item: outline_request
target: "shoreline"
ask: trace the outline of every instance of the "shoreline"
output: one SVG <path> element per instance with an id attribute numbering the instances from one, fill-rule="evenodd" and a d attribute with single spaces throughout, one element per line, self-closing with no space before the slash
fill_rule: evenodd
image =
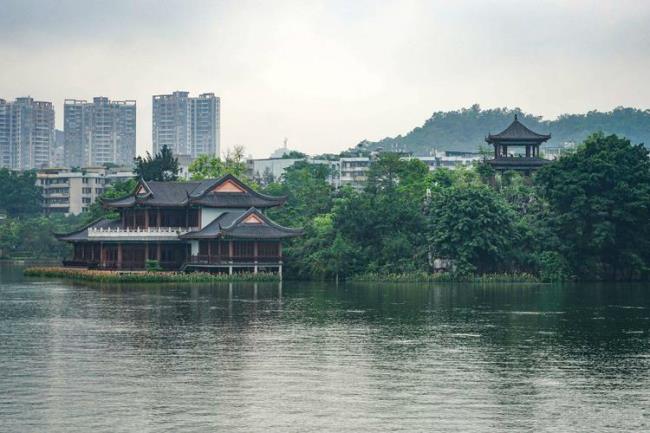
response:
<path id="1" fill-rule="evenodd" d="M 412 273 L 395 273 L 391 274 L 369 273 L 359 275 L 351 277 L 348 281 L 353 282 L 395 283 L 499 283 L 544 283 L 545 281 L 531 274 L 525 273 L 503 273 L 476 275 L 455 275 L 451 273 L 434 273 L 414 272 Z"/>
<path id="2" fill-rule="evenodd" d="M 272 273 L 265 273 L 213 274 L 202 272 L 183 273 L 179 272 L 162 272 L 117 270 L 91 270 L 79 268 L 66 268 L 59 266 L 33 266 L 23 269 L 24 276 L 29 277 L 61 278 L 73 280 L 124 283 L 151 283 L 172 282 L 187 283 L 234 282 L 278 282 L 282 280 L 278 274 Z M 351 283 L 520 283 L 543 283 L 545 282 L 531 274 L 493 274 L 466 276 L 458 276 L 448 273 L 427 274 L 423 273 L 385 274 L 369 273 L 350 277 L 344 281 Z"/>
<path id="3" fill-rule="evenodd" d="M 282 280 L 279 275 L 270 273 L 215 274 L 196 272 L 191 273 L 171 272 L 127 271 L 93 270 L 74 268 L 52 267 L 28 267 L 23 270 L 23 276 L 30 277 L 61 278 L 73 280 L 124 283 L 160 283 L 167 282 L 190 283 L 231 282 L 278 282 Z"/>

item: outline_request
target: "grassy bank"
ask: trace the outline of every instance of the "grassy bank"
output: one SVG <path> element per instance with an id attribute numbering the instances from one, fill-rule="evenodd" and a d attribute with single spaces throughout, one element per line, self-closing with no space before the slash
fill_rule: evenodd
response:
<path id="1" fill-rule="evenodd" d="M 229 275 L 227 274 L 212 274 L 199 272 L 193 273 L 161 272 L 148 272 L 108 271 L 77 269 L 57 267 L 31 267 L 24 270 L 24 276 L 39 277 L 62 278 L 77 280 L 122 283 L 159 283 L 164 282 L 199 283 L 241 281 L 264 282 L 281 280 L 277 274 L 265 273 L 245 273 Z"/>
<path id="2" fill-rule="evenodd" d="M 350 281 L 359 282 L 458 282 L 481 283 L 537 283 L 542 281 L 539 278 L 531 274 L 525 273 L 507 273 L 474 275 L 461 275 L 450 273 L 438 273 L 434 274 L 422 272 L 411 272 L 409 273 L 392 273 L 388 274 L 374 273 L 367 273 L 358 275 L 350 278 Z"/>

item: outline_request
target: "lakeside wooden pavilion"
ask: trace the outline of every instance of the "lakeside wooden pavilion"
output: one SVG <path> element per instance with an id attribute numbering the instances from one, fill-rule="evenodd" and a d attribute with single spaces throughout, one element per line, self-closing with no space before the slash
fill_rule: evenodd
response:
<path id="1" fill-rule="evenodd" d="M 506 129 L 497 134 L 489 134 L 485 139 L 486 142 L 494 146 L 494 159 L 486 161 L 497 171 L 502 172 L 510 170 L 519 171 L 526 175 L 550 162 L 540 157 L 540 145 L 551 138 L 551 134 L 540 134 L 533 131 L 528 128 L 519 121 L 516 114 L 514 120 Z M 522 155 L 514 155 L 509 153 L 509 149 L 515 147 L 524 147 L 526 152 Z"/>
<path id="2" fill-rule="evenodd" d="M 282 273 L 282 240 L 302 235 L 302 230 L 284 227 L 274 222 L 263 212 L 267 209 L 280 206 L 286 201 L 286 197 L 273 197 L 256 192 L 231 174 L 218 179 L 190 182 L 139 182 L 132 194 L 120 198 L 102 200 L 102 206 L 120 213 L 118 220 L 99 219 L 74 232 L 57 235 L 58 239 L 74 245 L 73 257 L 63 262 L 64 266 L 86 267 L 92 269 L 145 270 L 147 260 L 156 260 L 164 270 L 224 272 L 252 272 L 265 271 Z"/>

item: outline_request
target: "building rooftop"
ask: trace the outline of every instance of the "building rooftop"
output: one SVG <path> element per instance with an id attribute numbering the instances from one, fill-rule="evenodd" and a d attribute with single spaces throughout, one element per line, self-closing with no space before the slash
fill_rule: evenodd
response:
<path id="1" fill-rule="evenodd" d="M 266 216 L 256 208 L 251 208 L 246 211 L 240 211 L 226 212 L 222 214 L 202 229 L 197 231 L 186 233 L 180 237 L 187 239 L 205 239 L 221 237 L 227 238 L 248 239 L 282 239 L 303 235 L 302 229 L 293 229 L 284 227 L 276 223 Z"/>
<path id="2" fill-rule="evenodd" d="M 517 115 L 515 115 L 514 120 L 505 130 L 497 134 L 490 134 L 486 137 L 485 141 L 492 144 L 497 143 L 518 144 L 516 143 L 527 144 L 538 144 L 547 141 L 552 136 L 549 134 L 541 134 L 534 132 L 518 121 Z"/>
<path id="3" fill-rule="evenodd" d="M 164 182 L 152 181 L 148 182 L 141 180 L 132 194 L 116 199 L 103 199 L 104 207 L 115 208 L 132 207 L 136 205 L 156 207 L 177 207 L 191 205 L 198 205 L 207 207 L 228 208 L 267 208 L 281 205 L 286 201 L 286 197 L 273 197 L 256 192 L 233 176 L 229 174 L 219 179 L 210 179 L 201 181 L 181 182 Z"/>

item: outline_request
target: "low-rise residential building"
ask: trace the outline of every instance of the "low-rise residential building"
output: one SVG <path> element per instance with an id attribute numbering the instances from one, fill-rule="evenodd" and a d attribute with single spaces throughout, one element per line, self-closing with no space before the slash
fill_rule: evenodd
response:
<path id="1" fill-rule="evenodd" d="M 304 161 L 311 164 L 322 164 L 330 167 L 330 183 L 336 186 L 336 181 L 338 177 L 338 161 L 333 161 L 322 159 L 315 159 L 307 157 L 308 158 L 279 158 L 249 159 L 246 161 L 247 169 L 247 175 L 261 185 L 265 185 L 279 179 L 288 168 L 299 162 Z"/>
<path id="2" fill-rule="evenodd" d="M 403 156 L 402 159 L 418 159 L 427 165 L 430 171 L 442 168 L 455 169 L 462 167 L 468 167 L 484 158 L 479 153 L 455 152 L 450 151 L 442 152 L 433 151 L 431 156 Z M 344 186 L 348 185 L 357 188 L 361 188 L 367 180 L 367 173 L 372 163 L 379 154 L 373 154 L 370 156 L 348 157 L 340 158 L 339 165 L 340 166 L 339 173 L 338 186 Z"/>
<path id="3" fill-rule="evenodd" d="M 125 169 L 108 169 L 104 167 L 89 167 L 73 171 L 68 168 L 55 168 L 38 170 L 36 185 L 42 189 L 42 205 L 44 213 L 49 214 L 59 213 L 77 215 L 87 210 L 89 206 L 97 200 L 107 186 L 114 182 L 127 180 L 134 177 L 132 172 Z"/>
<path id="4" fill-rule="evenodd" d="M 348 185 L 354 187 L 361 187 L 367 180 L 367 174 L 373 159 L 372 157 L 363 157 L 348 157 L 340 158 L 339 163 L 339 186 L 343 187 Z"/>

